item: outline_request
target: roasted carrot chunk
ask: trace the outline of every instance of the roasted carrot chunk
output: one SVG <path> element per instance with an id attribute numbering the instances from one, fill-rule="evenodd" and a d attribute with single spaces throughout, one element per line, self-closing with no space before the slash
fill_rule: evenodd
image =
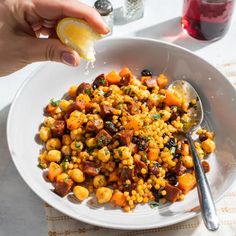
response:
<path id="1" fill-rule="evenodd" d="M 163 74 L 159 75 L 159 77 L 157 79 L 157 83 L 158 85 L 161 89 L 166 87 L 168 82 L 168 78 Z"/>
<path id="2" fill-rule="evenodd" d="M 196 179 L 194 175 L 190 173 L 187 173 L 183 175 L 178 178 L 179 185 L 178 186 L 179 188 L 185 192 L 187 192 L 191 190 L 195 185 L 196 183 Z"/>
<path id="3" fill-rule="evenodd" d="M 106 79 L 109 83 L 110 84 L 119 84 L 119 83 L 121 79 L 120 75 L 115 71 L 113 70 L 108 74 L 106 75 Z"/>
<path id="4" fill-rule="evenodd" d="M 124 67 L 120 70 L 119 75 L 121 77 L 126 77 L 128 74 L 131 78 L 133 76 L 132 73 L 128 67 Z"/>
<path id="5" fill-rule="evenodd" d="M 124 195 L 121 191 L 116 191 L 112 196 L 111 200 L 110 200 L 112 203 L 113 201 L 116 206 L 121 206 L 119 207 L 125 206 L 126 200 L 125 196 Z"/>
<path id="6" fill-rule="evenodd" d="M 173 93 L 167 90 L 166 91 L 166 97 L 165 101 L 167 106 L 176 106 L 181 107 L 182 103 L 181 99 L 178 97 Z"/>

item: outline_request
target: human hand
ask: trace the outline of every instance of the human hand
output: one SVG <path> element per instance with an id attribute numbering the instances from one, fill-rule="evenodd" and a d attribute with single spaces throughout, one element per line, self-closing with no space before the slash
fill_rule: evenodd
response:
<path id="1" fill-rule="evenodd" d="M 79 65 L 79 56 L 77 52 L 62 44 L 56 37 L 55 30 L 55 26 L 58 20 L 67 16 L 85 19 L 98 33 L 105 34 L 109 32 L 109 30 L 96 10 L 76 0 L 0 0 L 0 76 L 3 76 L 13 72 L 25 66 L 30 63 L 37 61 L 42 61 L 47 60 L 61 62 L 68 65 L 75 66 Z M 48 38 L 39 38 L 40 34 L 48 36 Z"/>

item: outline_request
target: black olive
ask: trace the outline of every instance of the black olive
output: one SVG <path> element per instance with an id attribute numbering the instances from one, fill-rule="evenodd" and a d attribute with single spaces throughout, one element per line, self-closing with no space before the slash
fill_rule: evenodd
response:
<path id="1" fill-rule="evenodd" d="M 180 108 L 178 106 L 177 111 L 172 111 L 171 117 L 169 119 L 170 122 L 177 119 L 178 116 L 182 117 L 185 112 Z"/>
<path id="2" fill-rule="evenodd" d="M 173 147 L 176 147 L 177 145 L 174 138 L 169 138 L 168 142 L 165 144 L 165 148 L 166 147 L 169 149 Z"/>
<path id="3" fill-rule="evenodd" d="M 118 130 L 115 126 L 111 121 L 106 121 L 104 126 L 105 130 L 109 132 L 110 134 L 114 134 L 118 132 Z"/>
<path id="4" fill-rule="evenodd" d="M 161 191 L 165 189 L 162 187 L 161 186 L 159 190 L 158 190 L 153 187 L 152 186 L 151 191 L 154 197 L 155 202 L 159 202 L 159 201 L 162 196 Z"/>
<path id="5" fill-rule="evenodd" d="M 177 184 L 177 178 L 176 174 L 168 172 L 167 171 L 166 177 L 170 184 L 174 186 Z"/>
<path id="6" fill-rule="evenodd" d="M 175 153 L 174 155 L 174 159 L 175 158 L 179 159 L 181 156 L 181 154 L 179 153 Z"/>
<path id="7" fill-rule="evenodd" d="M 132 139 L 132 142 L 136 144 L 139 142 L 139 137 L 138 136 L 134 136 Z"/>
<path id="8" fill-rule="evenodd" d="M 169 117 L 169 122 L 173 122 L 172 121 L 176 120 L 179 115 L 179 113 L 177 112 L 172 112 L 170 118 Z"/>
<path id="9" fill-rule="evenodd" d="M 70 131 L 67 127 L 65 130 L 65 134 L 70 134 Z"/>
<path id="10" fill-rule="evenodd" d="M 169 135 L 167 133 L 163 133 L 162 137 L 164 138 Z"/>
<path id="11" fill-rule="evenodd" d="M 150 70 L 146 69 L 144 69 L 143 71 L 142 69 L 141 75 L 144 76 L 152 76 L 152 72 Z"/>
<path id="12" fill-rule="evenodd" d="M 147 149 L 148 145 L 148 139 L 145 137 L 141 137 L 135 136 L 132 138 L 132 142 L 136 144 L 137 144 L 138 147 L 140 151 L 143 151 Z"/>
<path id="13" fill-rule="evenodd" d="M 199 140 L 202 142 L 206 140 L 207 138 L 206 134 L 200 134 L 199 136 Z"/>
<path id="14" fill-rule="evenodd" d="M 161 197 L 158 191 L 159 190 L 157 190 L 154 188 L 151 189 L 153 195 L 156 202 L 159 202 L 160 197 Z"/>

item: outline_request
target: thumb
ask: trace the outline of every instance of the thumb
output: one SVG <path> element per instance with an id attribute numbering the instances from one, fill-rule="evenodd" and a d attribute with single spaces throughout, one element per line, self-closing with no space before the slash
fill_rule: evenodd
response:
<path id="1" fill-rule="evenodd" d="M 52 61 L 61 62 L 68 65 L 73 66 L 78 66 L 79 64 L 79 56 L 77 52 L 72 49 L 71 49 L 64 45 L 57 39 L 39 38 L 40 39 L 33 38 L 29 40 L 29 41 L 26 49 L 29 61 L 31 62 L 40 61 Z"/>

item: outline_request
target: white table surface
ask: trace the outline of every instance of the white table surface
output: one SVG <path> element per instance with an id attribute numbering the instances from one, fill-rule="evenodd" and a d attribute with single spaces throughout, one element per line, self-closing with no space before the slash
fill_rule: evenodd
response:
<path id="1" fill-rule="evenodd" d="M 16 92 L 27 76 L 39 66 L 43 62 L 32 64 L 17 72 L 6 77 L 0 78 L 0 191 L 0 236 L 32 236 L 32 231 L 34 236 L 38 236 L 47 235 L 47 226 L 45 221 L 44 204 L 28 187 L 20 177 L 11 159 L 8 149 L 6 137 L 6 125 L 9 108 Z M 236 49 L 235 45 L 236 35 L 236 12 L 234 14 L 230 30 L 224 38 L 214 43 L 209 43 L 195 40 L 185 35 L 181 30 L 179 25 L 182 8 L 182 0 L 146 0 L 145 17 L 138 21 L 127 24 L 115 26 L 113 36 L 134 36 L 147 37 L 164 40 L 188 48 L 215 65 L 218 65 L 236 61 Z M 120 6 L 120 0 L 113 0 L 115 7 Z M 83 1 L 89 3 L 94 2 L 91 0 Z"/>

